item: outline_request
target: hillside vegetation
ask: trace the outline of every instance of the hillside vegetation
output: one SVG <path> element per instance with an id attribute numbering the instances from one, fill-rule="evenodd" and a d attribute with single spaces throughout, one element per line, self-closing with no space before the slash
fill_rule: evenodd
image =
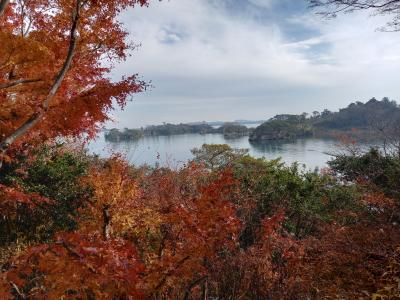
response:
<path id="1" fill-rule="evenodd" d="M 250 136 L 250 141 L 280 140 L 285 139 L 292 139 L 313 136 L 313 131 L 312 124 L 305 117 L 301 115 L 278 115 L 266 122 L 256 128 Z"/>
<path id="2" fill-rule="evenodd" d="M 48 144 L 4 166 L 0 175 L 1 198 L 0 249 L 0 295 L 2 299 L 57 299 L 73 295 L 86 299 L 200 299 L 206 297 L 216 299 L 369 299 L 375 295 L 399 295 L 398 276 L 400 234 L 398 226 L 400 219 L 398 175 L 400 171 L 399 155 L 385 155 L 378 150 L 357 154 L 343 154 L 330 162 L 331 172 L 320 173 L 304 171 L 296 165 L 286 166 L 278 160 L 254 159 L 244 150 L 231 148 L 226 145 L 206 145 L 193 151 L 194 159 L 178 170 L 130 166 L 119 156 L 102 160 L 65 146 Z"/>
<path id="3" fill-rule="evenodd" d="M 376 138 L 396 134 L 400 128 L 400 106 L 394 101 L 390 101 L 387 97 L 379 101 L 374 98 L 365 103 L 359 102 L 351 103 L 348 107 L 341 109 L 337 112 L 333 112 L 326 110 L 320 112 L 316 111 L 309 115 L 305 113 L 301 115 L 278 115 L 272 118 L 255 129 L 250 136 L 250 141 L 280 140 L 283 139 L 292 139 L 312 136 L 325 137 L 323 136 L 336 137 L 339 135 L 347 134 L 357 138 Z"/>

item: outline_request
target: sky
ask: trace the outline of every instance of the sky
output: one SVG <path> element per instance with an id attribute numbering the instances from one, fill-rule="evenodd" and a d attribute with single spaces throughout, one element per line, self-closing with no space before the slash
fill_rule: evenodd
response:
<path id="1" fill-rule="evenodd" d="M 135 95 L 123 111 L 118 110 L 113 113 L 114 122 L 106 127 L 131 128 L 166 122 L 175 123 L 201 121 L 231 121 L 239 119 L 264 120 L 281 113 L 299 113 L 327 109 L 334 111 L 355 101 L 366 101 L 373 97 L 400 100 L 399 70 L 400 66 L 400 33 L 386 33 L 376 30 L 387 21 L 380 17 L 370 17 L 366 12 L 343 15 L 327 21 L 308 8 L 305 0 L 169 0 L 165 1 L 152 0 L 149 7 L 136 7 L 123 13 L 119 19 L 130 34 L 129 38 L 140 45 L 125 62 L 118 65 L 112 75 L 116 80 L 124 75 L 139 74 L 140 78 L 151 83 L 152 87 L 143 93 Z"/>

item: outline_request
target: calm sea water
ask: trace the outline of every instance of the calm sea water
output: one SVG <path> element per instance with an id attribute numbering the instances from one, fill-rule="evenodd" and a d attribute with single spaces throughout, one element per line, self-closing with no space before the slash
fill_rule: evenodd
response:
<path id="1" fill-rule="evenodd" d="M 113 152 L 123 153 L 130 162 L 135 165 L 140 165 L 144 164 L 153 165 L 158 164 L 175 168 L 180 166 L 192 157 L 190 150 L 196 147 L 198 148 L 205 144 L 227 144 L 235 148 L 242 148 L 249 149 L 250 156 L 259 157 L 264 157 L 268 159 L 275 159 L 280 157 L 284 163 L 290 164 L 294 162 L 298 162 L 305 165 L 307 169 L 321 168 L 326 166 L 326 162 L 332 157 L 326 153 L 331 153 L 337 150 L 338 142 L 333 140 L 319 139 L 310 138 L 306 139 L 299 139 L 295 141 L 273 141 L 260 144 L 256 144 L 248 142 L 248 137 L 242 137 L 234 139 L 225 139 L 223 135 L 219 134 L 208 134 L 204 135 L 196 134 L 186 134 L 184 135 L 145 137 L 136 141 L 115 143 L 113 142 L 106 142 L 103 135 L 93 142 L 88 145 L 89 152 L 97 154 L 103 157 L 109 156 Z"/>

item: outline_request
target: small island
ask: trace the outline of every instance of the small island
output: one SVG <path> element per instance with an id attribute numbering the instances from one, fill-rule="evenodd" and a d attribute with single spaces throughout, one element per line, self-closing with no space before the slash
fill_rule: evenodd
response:
<path id="1" fill-rule="evenodd" d="M 106 131 L 105 135 L 105 139 L 109 141 L 115 142 L 126 141 L 130 141 L 139 139 L 143 137 L 143 133 L 141 130 L 137 129 L 131 129 L 125 128 L 123 132 L 115 128 L 110 130 Z"/>
<path id="2" fill-rule="evenodd" d="M 268 121 L 257 127 L 250 136 L 249 139 L 251 141 L 258 141 L 277 140 L 292 139 L 299 138 L 308 137 L 313 135 L 313 129 L 310 123 L 306 118 L 305 115 L 291 115 L 285 114 L 283 115 L 278 115 L 272 118 Z"/>
<path id="3" fill-rule="evenodd" d="M 252 130 L 254 129 L 251 129 L 243 125 L 236 123 L 232 122 L 230 123 L 226 123 L 224 124 L 220 127 L 215 130 L 216 134 L 217 133 L 223 134 L 225 138 L 236 138 L 245 136 L 249 135 Z"/>
<path id="4" fill-rule="evenodd" d="M 186 134 L 223 134 L 225 138 L 235 138 L 247 136 L 251 133 L 253 129 L 248 128 L 245 126 L 235 122 L 228 122 L 216 128 L 207 123 L 203 122 L 202 123 L 180 124 L 174 124 L 166 123 L 162 125 L 153 125 L 138 129 L 130 129 L 126 128 L 123 130 L 116 129 L 116 128 L 105 131 L 105 139 L 112 142 L 129 141 L 137 140 L 145 136 L 166 136 Z"/>

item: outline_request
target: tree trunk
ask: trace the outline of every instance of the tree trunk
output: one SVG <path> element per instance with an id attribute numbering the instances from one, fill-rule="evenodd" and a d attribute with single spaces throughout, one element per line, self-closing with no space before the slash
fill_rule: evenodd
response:
<path id="1" fill-rule="evenodd" d="M 42 104 L 42 107 L 40 111 L 34 114 L 23 124 L 18 128 L 11 134 L 4 139 L 0 144 L 0 169 L 2 166 L 3 159 L 8 148 L 12 144 L 19 138 L 25 134 L 40 121 L 48 109 L 51 101 L 54 97 L 66 75 L 71 66 L 75 51 L 77 43 L 77 39 L 78 23 L 80 16 L 81 0 L 78 0 L 74 11 L 72 17 L 72 23 L 70 31 L 70 39 L 68 51 L 66 58 L 62 67 L 57 75 L 55 80 L 46 98 Z M 9 1 L 10 0 L 0 0 L 0 17 L 2 13 L 2 7 L 4 12 L 4 10 Z"/>
<path id="2" fill-rule="evenodd" d="M 202 287 L 202 295 L 201 299 L 204 300 L 208 300 L 208 281 L 207 279 L 203 282 Z"/>
<path id="3" fill-rule="evenodd" d="M 0 0 L 0 17 L 2 16 L 9 3 L 9 0 Z"/>
<path id="4" fill-rule="evenodd" d="M 104 205 L 103 208 L 103 225 L 102 232 L 104 240 L 108 240 L 110 238 L 111 232 L 110 224 L 111 218 L 109 212 L 110 205 Z"/>

